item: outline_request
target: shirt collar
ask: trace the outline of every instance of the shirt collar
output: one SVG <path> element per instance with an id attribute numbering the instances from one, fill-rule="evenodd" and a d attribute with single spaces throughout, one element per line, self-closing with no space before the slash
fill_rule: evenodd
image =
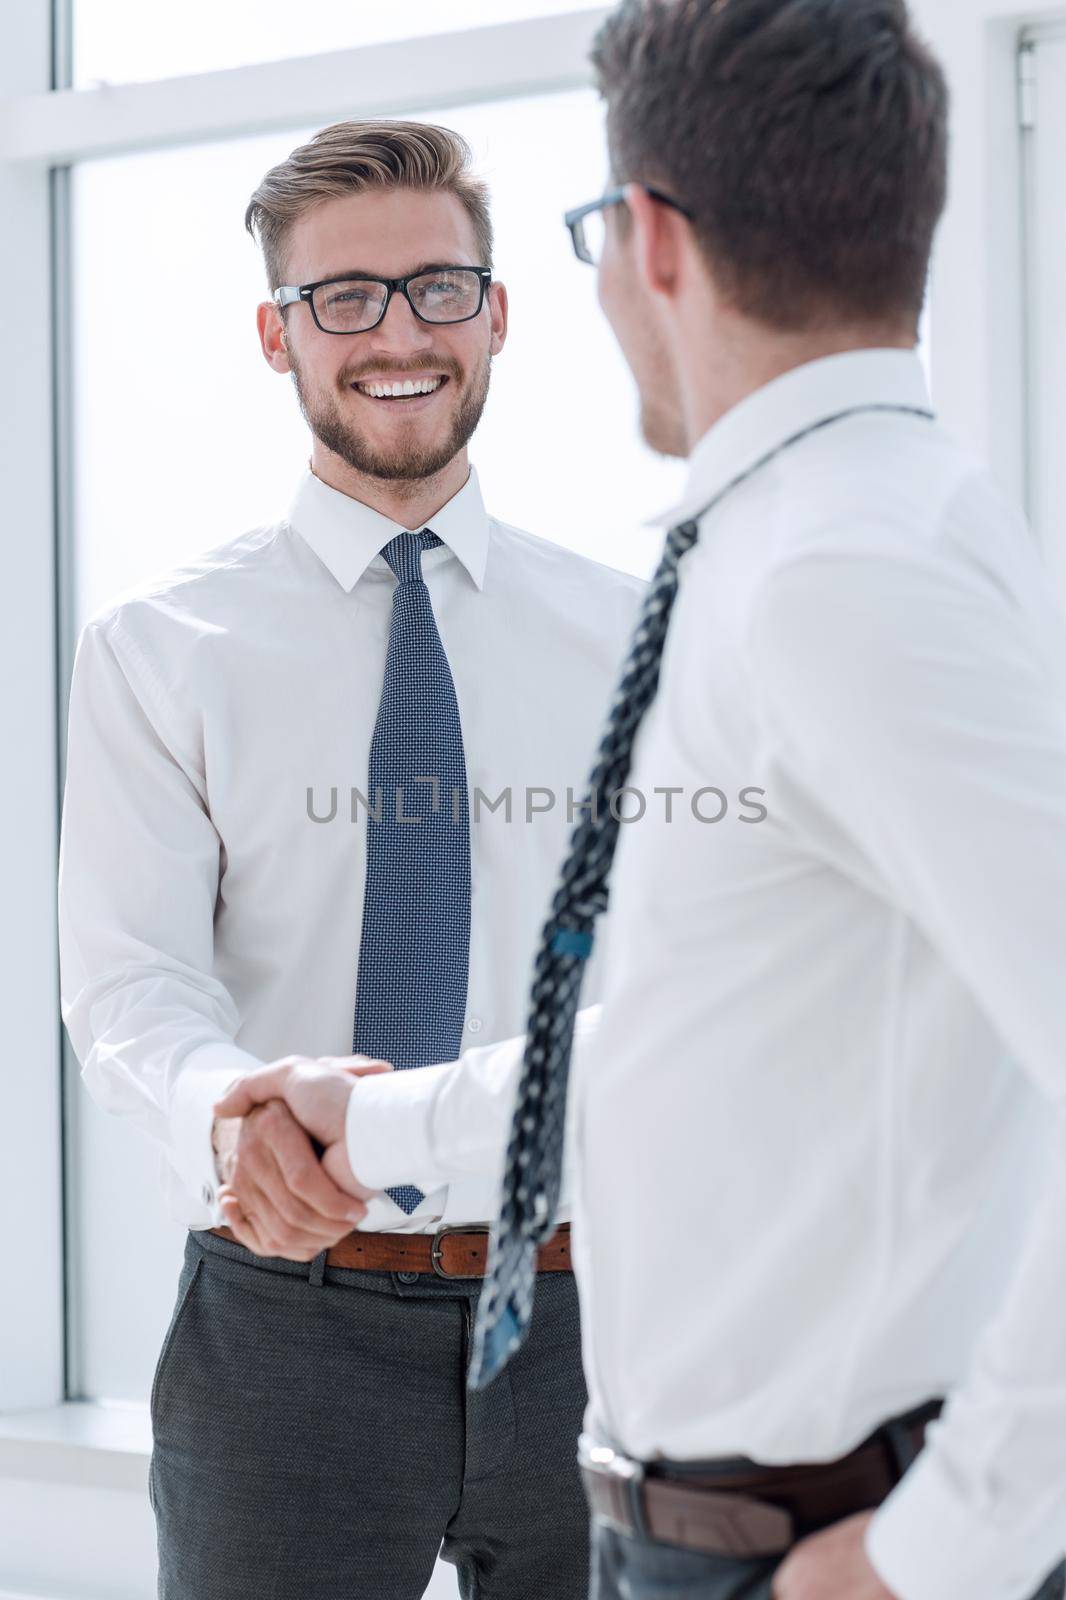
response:
<path id="1" fill-rule="evenodd" d="M 852 407 L 876 404 L 931 409 L 928 386 L 920 357 L 912 350 L 882 348 L 848 351 L 807 362 L 770 381 L 732 407 L 698 441 L 689 456 L 685 487 L 679 501 L 644 525 L 669 528 L 700 513 L 732 479 L 755 465 L 760 458 L 799 432 Z"/>
<path id="2" fill-rule="evenodd" d="M 384 547 L 404 528 L 364 503 L 326 484 L 308 468 L 300 479 L 289 506 L 288 521 L 347 592 L 351 590 Z M 489 541 L 489 521 L 482 500 L 476 469 L 471 465 L 466 483 L 421 527 L 429 527 L 462 563 L 479 590 L 483 588 Z"/>

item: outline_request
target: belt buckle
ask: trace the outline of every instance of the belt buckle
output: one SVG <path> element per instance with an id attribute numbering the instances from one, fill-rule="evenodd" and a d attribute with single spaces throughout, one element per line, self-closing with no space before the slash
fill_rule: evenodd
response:
<path id="1" fill-rule="evenodd" d="M 441 1263 L 442 1259 L 440 1242 L 445 1235 L 460 1232 L 490 1235 L 492 1229 L 487 1225 L 450 1225 L 438 1229 L 432 1237 L 431 1246 L 431 1265 L 435 1274 L 446 1280 L 460 1279 L 465 1280 L 480 1278 L 485 1274 L 479 1272 L 465 1273 L 456 1273 L 445 1271 Z"/>
<path id="2" fill-rule="evenodd" d="M 643 1463 L 618 1452 L 609 1446 L 595 1443 L 590 1435 L 581 1432 L 578 1443 L 578 1465 L 586 1466 L 597 1472 L 631 1482 L 639 1482 L 646 1475 Z"/>
<path id="3" fill-rule="evenodd" d="M 647 1537 L 647 1529 L 640 1501 L 640 1486 L 646 1477 L 644 1464 L 617 1451 L 607 1445 L 596 1443 L 590 1435 L 583 1432 L 579 1435 L 577 1457 L 579 1468 L 585 1468 L 608 1481 L 611 1512 L 606 1511 L 600 1505 L 595 1514 L 623 1533 L 635 1532 Z"/>

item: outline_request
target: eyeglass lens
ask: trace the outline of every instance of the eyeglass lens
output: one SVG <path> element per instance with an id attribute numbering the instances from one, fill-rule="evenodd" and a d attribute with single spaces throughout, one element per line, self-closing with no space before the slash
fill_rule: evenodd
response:
<path id="1" fill-rule="evenodd" d="M 598 209 L 585 215 L 577 224 L 580 237 L 580 244 L 583 248 L 586 258 L 597 264 L 602 256 L 605 237 L 605 215 L 603 209 Z"/>
<path id="2" fill-rule="evenodd" d="M 328 331 L 353 332 L 371 327 L 380 319 L 387 292 L 386 285 L 370 280 L 350 279 L 319 286 L 314 292 L 313 303 L 319 323 Z M 427 321 L 441 323 L 463 320 L 474 314 L 482 291 L 481 280 L 476 272 L 458 269 L 423 274 L 410 280 L 408 290 L 416 312 Z"/>

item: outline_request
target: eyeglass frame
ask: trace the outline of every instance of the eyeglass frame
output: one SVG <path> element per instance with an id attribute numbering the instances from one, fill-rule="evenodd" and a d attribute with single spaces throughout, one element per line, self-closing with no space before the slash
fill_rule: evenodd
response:
<path id="1" fill-rule="evenodd" d="M 279 310 L 303 300 L 308 304 L 316 326 L 324 333 L 342 336 L 372 331 L 383 321 L 394 293 L 401 293 L 418 319 L 430 326 L 453 326 L 474 318 L 482 311 L 486 291 L 492 281 L 492 269 L 481 266 L 444 263 L 427 267 L 402 277 L 392 278 L 366 273 L 351 272 L 298 286 L 277 286 L 271 298 Z M 340 282 L 374 282 L 386 285 L 387 293 L 380 314 L 374 323 L 360 329 L 342 330 L 323 327 L 316 310 L 313 297 L 315 289 Z M 446 271 L 474 272 L 480 280 L 480 294 L 477 308 L 466 317 L 445 320 L 424 318 L 414 305 L 408 291 L 408 284 L 415 279 Z"/>
<path id="2" fill-rule="evenodd" d="M 574 252 L 578 259 L 586 264 L 597 265 L 595 260 L 580 251 L 576 227 L 585 217 L 599 210 L 625 201 L 625 184 L 610 190 L 597 199 L 567 211 L 563 218 L 564 224 L 569 229 Z M 695 221 L 695 214 L 685 205 L 664 192 L 650 185 L 639 185 L 651 198 L 676 210 L 690 221 Z"/>

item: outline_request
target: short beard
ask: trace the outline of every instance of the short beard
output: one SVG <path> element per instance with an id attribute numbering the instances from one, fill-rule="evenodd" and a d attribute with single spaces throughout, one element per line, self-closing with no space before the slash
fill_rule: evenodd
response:
<path id="1" fill-rule="evenodd" d="M 491 356 L 486 356 L 455 413 L 448 436 L 440 446 L 399 446 L 390 456 L 375 451 L 342 415 L 336 400 L 331 398 L 316 411 L 301 380 L 301 372 L 289 348 L 289 361 L 301 411 L 314 437 L 358 473 L 383 481 L 417 485 L 441 472 L 466 445 L 478 425 L 487 399 L 491 372 Z"/>

